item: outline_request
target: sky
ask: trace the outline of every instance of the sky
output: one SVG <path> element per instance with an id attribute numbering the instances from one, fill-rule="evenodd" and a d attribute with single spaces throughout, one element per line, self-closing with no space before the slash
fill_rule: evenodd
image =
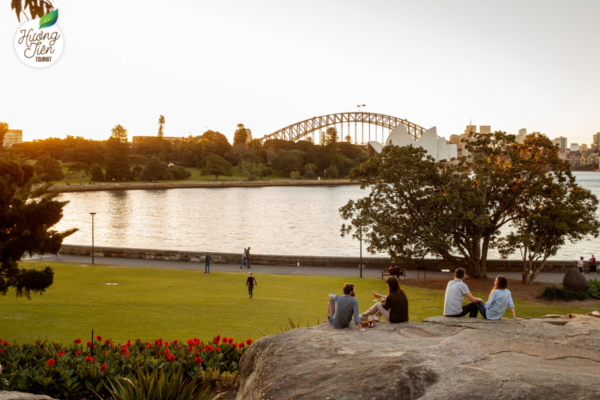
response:
<path id="1" fill-rule="evenodd" d="M 71 135 L 100 140 L 108 139 L 112 127 L 121 123 L 131 136 L 157 135 L 159 114 L 166 116 L 165 136 L 199 135 L 208 129 L 221 132 L 231 140 L 239 122 L 252 130 L 253 137 L 261 137 L 284 127 L 315 116 L 356 110 L 356 104 L 366 104 L 365 110 L 406 119 L 427 129 L 435 126 L 442 137 L 462 133 L 470 122 L 515 134 L 520 128 L 542 132 L 550 137 L 567 136 L 570 142 L 590 143 L 600 124 L 600 0 L 411 1 L 255 0 L 185 1 L 181 0 L 75 1 L 56 0 L 52 3 L 60 10 L 57 24 L 65 38 L 62 57 L 49 68 L 37 69 L 25 65 L 16 54 L 14 43 L 20 24 L 8 0 L 2 0 L 0 10 L 0 119 L 12 129 L 23 129 L 24 140 Z"/>

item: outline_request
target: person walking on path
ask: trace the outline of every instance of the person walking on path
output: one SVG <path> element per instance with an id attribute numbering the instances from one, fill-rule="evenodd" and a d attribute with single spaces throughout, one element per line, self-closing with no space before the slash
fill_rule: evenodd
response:
<path id="1" fill-rule="evenodd" d="M 335 329 L 342 329 L 348 327 L 353 318 L 360 331 L 364 332 L 365 330 L 362 326 L 359 313 L 359 305 L 358 301 L 355 297 L 356 292 L 354 284 L 346 283 L 343 287 L 344 296 L 332 294 L 329 295 L 328 309 L 328 320 Z"/>
<path id="2" fill-rule="evenodd" d="M 590 274 L 596 274 L 596 260 L 593 254 L 592 256 L 589 260 L 590 266 Z"/>
<path id="3" fill-rule="evenodd" d="M 247 265 L 248 268 L 251 268 L 250 263 L 250 247 L 248 247 L 246 251 L 246 255 Z"/>
<path id="4" fill-rule="evenodd" d="M 247 249 L 244 249 L 242 256 L 242 261 L 241 263 L 240 268 L 241 270 L 244 264 L 247 266 L 248 266 L 247 259 Z"/>
<path id="5" fill-rule="evenodd" d="M 584 264 L 583 257 L 580 257 L 580 259 L 577 264 L 578 266 L 579 272 L 582 274 L 584 274 Z"/>
<path id="6" fill-rule="evenodd" d="M 205 273 L 209 273 L 210 272 L 210 268 L 211 256 L 208 252 L 206 252 L 205 261 Z"/>
<path id="7" fill-rule="evenodd" d="M 248 287 L 249 298 L 250 300 L 253 296 L 253 290 L 254 286 L 257 286 L 257 283 L 255 279 L 252 275 L 252 272 L 250 272 L 246 282 L 246 286 Z"/>
<path id="8" fill-rule="evenodd" d="M 462 267 L 455 270 L 455 279 L 449 282 L 445 294 L 445 298 L 443 314 L 447 317 L 462 317 L 469 313 L 469 318 L 476 318 L 478 314 L 478 307 L 476 303 L 483 302 L 483 300 L 472 296 L 468 287 L 462 280 L 465 275 L 465 271 Z M 471 302 L 463 306 L 462 305 L 465 295 Z"/>

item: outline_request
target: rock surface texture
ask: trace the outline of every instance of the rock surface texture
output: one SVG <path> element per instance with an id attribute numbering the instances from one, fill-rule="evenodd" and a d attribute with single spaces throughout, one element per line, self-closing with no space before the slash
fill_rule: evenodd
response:
<path id="1" fill-rule="evenodd" d="M 362 333 L 355 327 L 336 331 L 328 322 L 312 328 L 300 328 L 262 338 L 249 347 L 241 361 L 241 382 L 237 400 L 274 399 L 517 399 L 600 399 L 600 317 L 568 315 L 518 321 L 502 320 L 496 322 L 479 319 L 435 317 L 419 322 L 398 324 L 376 323 L 374 328 Z"/>
<path id="2" fill-rule="evenodd" d="M 0 390 L 0 400 L 54 400 L 53 398 L 43 395 L 37 395 L 19 392 L 13 391 L 6 391 Z"/>
<path id="3" fill-rule="evenodd" d="M 580 273 L 578 269 L 569 269 L 563 279 L 563 287 L 570 290 L 577 292 L 584 292 L 588 290 L 588 283 L 586 278 Z"/>

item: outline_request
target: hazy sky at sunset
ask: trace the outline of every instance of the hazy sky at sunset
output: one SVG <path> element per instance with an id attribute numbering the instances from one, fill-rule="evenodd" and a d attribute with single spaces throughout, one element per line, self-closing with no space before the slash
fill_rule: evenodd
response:
<path id="1" fill-rule="evenodd" d="M 332 1 L 328 0 L 158 1 L 54 1 L 59 11 L 58 24 L 66 40 L 62 56 L 56 64 L 46 69 L 32 69 L 21 62 L 14 51 L 14 40 L 19 24 L 8 0 L 0 3 L 0 119 L 15 129 L 24 129 L 24 140 L 72 135 L 105 140 L 116 123 L 125 126 L 131 135 L 156 135 L 158 115 L 166 116 L 165 136 L 198 135 L 209 129 L 221 131 L 231 139 L 238 123 L 244 123 L 257 138 L 305 118 L 356 109 L 356 104 L 367 104 L 366 110 L 404 118 L 426 128 L 437 126 L 440 136 L 462 133 L 471 117 L 474 125 L 489 125 L 515 134 L 520 127 L 554 136 L 568 136 L 569 142 L 590 143 L 592 134 L 600 131 L 600 0 L 554 1 L 550 0 L 488 1 Z"/>

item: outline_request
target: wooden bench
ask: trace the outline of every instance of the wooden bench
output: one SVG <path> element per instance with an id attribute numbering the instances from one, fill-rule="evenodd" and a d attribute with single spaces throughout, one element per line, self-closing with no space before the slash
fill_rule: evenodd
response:
<path id="1" fill-rule="evenodd" d="M 395 270 L 394 273 L 390 273 L 390 270 L 388 269 L 382 269 L 382 273 L 381 278 L 383 281 L 385 275 L 386 276 L 396 276 L 398 279 L 400 276 L 404 276 L 404 279 L 406 279 L 406 273 L 405 269 L 403 269 Z"/>

